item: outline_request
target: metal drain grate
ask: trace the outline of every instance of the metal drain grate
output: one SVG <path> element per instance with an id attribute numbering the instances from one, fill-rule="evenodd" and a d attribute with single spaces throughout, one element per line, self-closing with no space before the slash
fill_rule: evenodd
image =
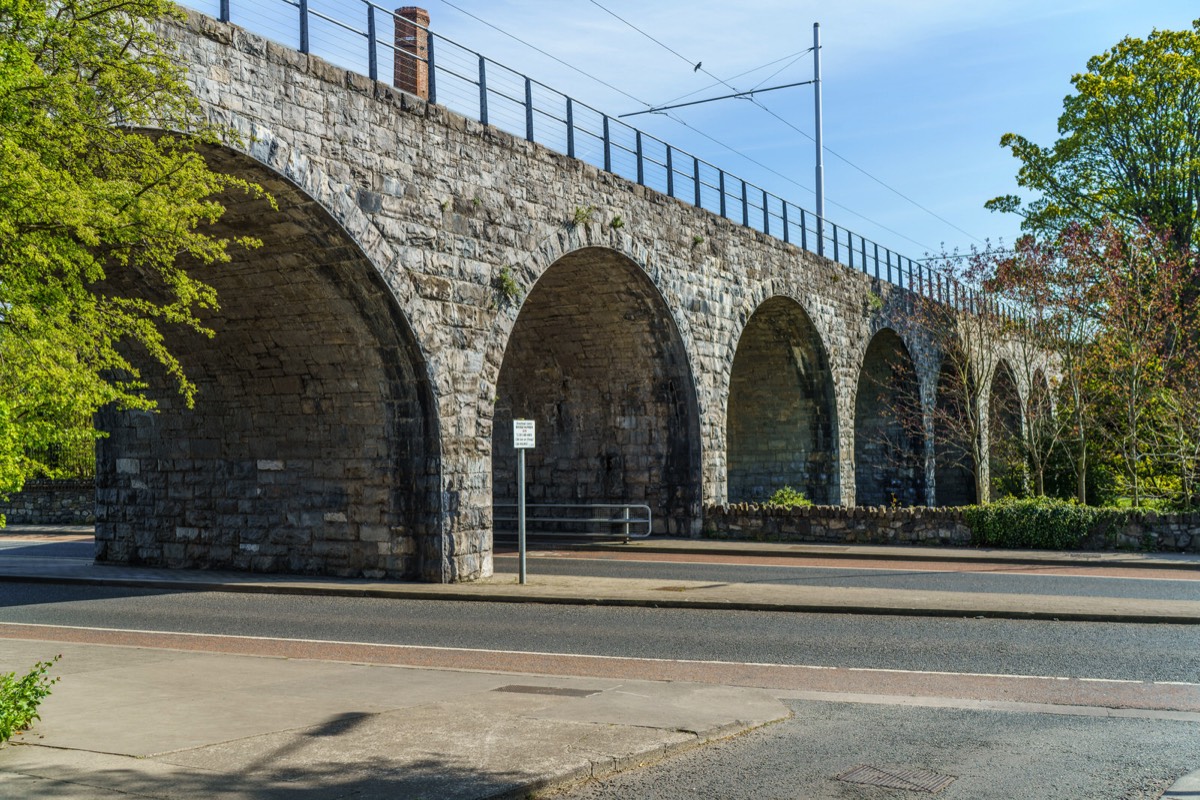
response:
<path id="1" fill-rule="evenodd" d="M 895 768 L 883 769 L 868 765 L 858 765 L 836 777 L 844 782 L 888 788 L 931 793 L 937 793 L 949 786 L 957 778 L 922 769 L 899 769 Z"/>
<path id="2" fill-rule="evenodd" d="M 602 690 L 577 689 L 547 686 L 525 685 L 507 685 L 495 689 L 492 691 L 514 693 L 574 697 L 587 697 L 597 694 Z"/>

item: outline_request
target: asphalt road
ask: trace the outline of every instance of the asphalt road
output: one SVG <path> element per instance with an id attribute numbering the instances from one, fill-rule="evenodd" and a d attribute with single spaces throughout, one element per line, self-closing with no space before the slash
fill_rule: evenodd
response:
<path id="1" fill-rule="evenodd" d="M 197 592 L 163 592 L 154 590 L 0 582 L 0 621 L 28 623 L 521 651 L 740 662 L 1200 683 L 1200 631 L 1195 626 L 1074 623 L 1011 620 L 886 617 L 673 609 L 530 605 Z"/>
<path id="2" fill-rule="evenodd" d="M 603 554 L 562 557 L 534 552 L 527 559 L 529 574 L 574 575 L 620 578 L 643 578 L 732 583 L 755 583 L 937 591 L 1105 597 L 1200 601 L 1200 580 L 1169 570 L 1143 570 L 1145 577 L 1131 578 L 1104 576 L 1105 568 L 1092 568 L 1093 575 L 1058 575 L 1055 568 L 1020 565 L 957 565 L 961 571 L 924 567 L 918 562 L 909 562 L 902 569 L 883 561 L 872 567 L 843 567 L 832 561 L 828 567 L 764 565 L 753 563 L 754 559 L 730 557 L 721 564 L 671 560 L 647 554 L 644 561 Z M 497 571 L 516 572 L 516 556 L 504 554 L 494 558 Z"/>
<path id="3" fill-rule="evenodd" d="M 780 690 L 796 716 L 788 721 L 598 783 L 575 787 L 563 795 L 576 800 L 610 798 L 899 799 L 923 794 L 851 783 L 838 778 L 867 765 L 881 771 L 856 773 L 867 778 L 923 770 L 950 783 L 936 796 L 950 800 L 1015 798 L 1154 799 L 1178 777 L 1200 766 L 1200 740 L 1196 721 L 1147 711 L 1115 717 L 1107 701 L 1045 713 L 1027 711 L 1035 683 L 1071 703 L 1076 689 L 1094 688 L 1102 699 L 1126 684 L 1102 685 L 1104 681 L 1200 683 L 1200 630 L 1193 626 L 1121 624 L 575 606 L 526 605 L 156 590 L 0 581 L 0 622 L 478 649 L 475 663 L 540 663 L 532 653 L 559 653 L 634 658 L 916 671 L 919 691 L 899 690 L 886 673 L 832 673 L 857 679 L 870 695 L 857 695 L 838 679 L 830 688 L 840 701 Z M 530 571 L 714 581 L 809 582 L 819 585 L 1154 598 L 1197 599 L 1200 582 L 1174 579 L 1169 571 L 1140 579 L 1048 574 L 1048 570 L 949 571 L 933 568 L 780 566 L 744 563 L 649 563 L 621 559 L 540 557 L 531 558 Z M 16 543 L 0 543 L 0 557 L 89 558 L 88 542 Z M 972 701 L 961 680 L 947 674 L 1049 676 L 1057 680 L 1000 679 L 992 696 L 1005 702 Z M 1140 685 L 1153 693 L 1173 688 L 1161 683 Z M 1058 681 L 1063 678 L 1102 679 L 1101 684 Z M 509 569 L 512 560 L 501 555 L 496 566 Z"/>
<path id="4" fill-rule="evenodd" d="M 560 795 L 575 800 L 678 800 L 682 798 L 761 800 L 800 798 L 807 800 L 899 800 L 926 797 L 959 800 L 1152 800 L 1181 776 L 1200 766 L 1200 740 L 1195 722 L 1069 716 L 960 709 L 791 701 L 794 718 L 642 769 L 628 771 L 610 779 L 577 787 Z M 923 770 L 909 779 L 952 779 L 938 794 L 845 782 L 839 776 L 866 778 L 902 774 L 907 770 Z M 873 767 L 880 772 L 847 772 L 863 766 Z"/>

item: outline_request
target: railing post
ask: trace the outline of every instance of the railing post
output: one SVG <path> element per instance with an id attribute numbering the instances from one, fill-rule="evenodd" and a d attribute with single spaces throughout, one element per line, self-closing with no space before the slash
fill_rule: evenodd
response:
<path id="1" fill-rule="evenodd" d="M 839 260 L 839 243 L 837 226 L 831 224 L 833 236 L 834 254 L 833 261 L 838 262 Z M 821 227 L 821 221 L 818 219 L 818 234 L 820 237 Z"/>
<path id="2" fill-rule="evenodd" d="M 875 269 L 874 271 L 876 280 L 880 278 L 879 248 L 878 243 L 874 243 L 874 261 Z"/>
<path id="3" fill-rule="evenodd" d="M 787 208 L 787 201 L 782 199 L 781 200 L 781 212 L 783 232 L 783 239 L 785 243 L 789 243 L 789 234 L 790 236 Z"/>
<path id="4" fill-rule="evenodd" d="M 369 76 L 372 81 L 378 81 L 378 74 L 377 51 L 376 44 L 377 40 L 375 10 L 375 5 L 368 4 L 367 8 L 368 34 L 368 44 Z"/>
<path id="5" fill-rule="evenodd" d="M 862 270 L 866 275 L 868 271 L 866 251 L 866 239 L 860 236 L 860 251 Z"/>
<path id="6" fill-rule="evenodd" d="M 527 141 L 534 142 L 534 120 L 532 90 L 532 82 L 530 78 L 526 77 L 524 82 L 525 94 L 526 137 Z"/>
<path id="7" fill-rule="evenodd" d="M 435 56 L 435 37 L 432 31 L 428 31 L 427 40 L 427 64 L 428 86 L 428 102 L 437 104 L 436 81 Z"/>
<path id="8" fill-rule="evenodd" d="M 220 7 L 219 18 L 221 22 L 228 23 L 231 17 L 230 8 L 230 0 L 221 0 Z"/>
<path id="9" fill-rule="evenodd" d="M 852 270 L 854 267 L 854 251 L 852 239 L 853 233 L 848 231 L 847 234 L 848 265 Z"/>
<path id="10" fill-rule="evenodd" d="M 694 205 L 698 208 L 702 208 L 702 190 L 700 163 L 699 158 L 693 157 L 694 165 Z"/>
<path id="11" fill-rule="evenodd" d="M 744 227 L 749 227 L 749 220 L 748 199 L 747 184 L 745 180 L 741 180 L 741 192 L 742 218 L 742 223 Z"/>
<path id="12" fill-rule="evenodd" d="M 886 273 L 886 279 L 889 284 L 893 283 L 892 272 L 891 253 L 890 249 L 885 249 Z"/>
<path id="13" fill-rule="evenodd" d="M 673 148 L 669 143 L 666 147 L 666 155 L 665 155 L 667 178 L 667 193 L 669 197 L 674 197 L 674 180 L 673 157 Z"/>
<path id="14" fill-rule="evenodd" d="M 720 197 L 719 210 L 721 216 L 726 218 L 726 203 L 725 180 L 725 174 L 723 170 L 719 170 L 719 182 L 718 180 Z"/>
<path id="15" fill-rule="evenodd" d="M 488 124 L 488 109 L 487 98 L 486 75 L 486 60 L 481 54 L 479 57 L 479 91 L 480 95 L 479 104 L 479 114 L 480 122 L 487 127 Z"/>
<path id="16" fill-rule="evenodd" d="M 608 115 L 603 115 L 603 146 L 604 168 L 606 172 L 612 172 L 611 153 L 610 121 Z"/>
<path id="17" fill-rule="evenodd" d="M 630 534 L 630 509 L 627 504 L 623 509 L 623 532 L 624 538 L 628 541 Z"/>
<path id="18" fill-rule="evenodd" d="M 309 23 L 308 0 L 299 0 L 298 7 L 299 7 L 300 39 L 300 52 L 308 54 L 309 50 Z"/>
<path id="19" fill-rule="evenodd" d="M 566 97 L 566 103 L 567 155 L 572 158 L 576 158 L 575 147 L 575 129 L 573 115 L 573 101 L 570 97 Z"/>
<path id="20" fill-rule="evenodd" d="M 763 233 L 770 235 L 770 230 L 768 196 L 765 188 L 762 193 L 763 213 Z"/>
<path id="21" fill-rule="evenodd" d="M 801 248 L 808 251 L 806 213 L 802 207 L 800 210 L 801 214 L 800 218 L 801 240 Z"/>
<path id="22" fill-rule="evenodd" d="M 642 132 L 638 129 L 635 133 L 636 164 L 637 182 L 640 185 L 644 185 L 644 161 Z"/>

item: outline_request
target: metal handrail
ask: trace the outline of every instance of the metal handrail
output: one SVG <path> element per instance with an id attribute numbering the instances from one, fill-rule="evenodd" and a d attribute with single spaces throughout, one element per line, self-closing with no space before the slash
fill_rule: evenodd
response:
<path id="1" fill-rule="evenodd" d="M 527 527 L 543 527 L 542 531 L 527 530 L 527 535 L 537 534 L 559 536 L 618 537 L 627 540 L 633 538 L 646 538 L 651 534 L 653 522 L 650 506 L 642 504 L 526 504 L 526 514 L 525 519 Z M 496 503 L 493 508 L 493 529 L 499 533 L 502 523 L 511 523 L 514 533 L 518 520 L 516 504 Z M 603 526 L 605 530 L 562 530 L 567 526 Z M 565 513 L 568 510 L 579 510 L 584 516 Z M 616 514 L 600 514 L 603 509 L 613 510 Z M 501 514 L 500 510 L 511 511 L 513 515 Z"/>
<path id="2" fill-rule="evenodd" d="M 430 100 L 483 123 L 536 142 L 535 115 L 565 125 L 566 155 L 587 161 L 576 146 L 576 133 L 582 133 L 600 142 L 603 156 L 588 163 L 732 220 L 730 206 L 740 210 L 738 222 L 748 227 L 799 246 L 884 282 L 965 311 L 979 313 L 979 308 L 1012 322 L 1019 318 L 1015 307 L 961 282 L 958 278 L 903 255 L 767 191 L 712 164 L 495 61 L 451 39 L 402 17 L 371 0 L 358 0 L 338 6 L 339 11 L 355 5 L 366 10 L 367 30 L 310 7 L 320 0 L 218 0 L 220 21 L 229 22 L 235 1 L 255 8 L 269 1 L 296 9 L 300 52 L 310 53 L 309 22 L 313 17 L 366 40 L 368 77 L 379 81 L 378 48 L 382 46 L 397 56 L 427 64 Z M 377 17 L 381 15 L 427 33 L 429 56 L 425 59 L 399 48 L 378 33 Z M 523 98 L 487 85 L 488 64 L 508 72 L 524 85 Z M 438 76 L 474 88 L 475 104 L 458 103 L 438 91 Z M 488 112 L 492 99 L 524 107 L 520 124 L 506 125 Z M 565 110 L 564 116 L 535 104 L 533 86 L 558 96 Z M 477 75 L 469 76 L 446 65 L 445 48 L 477 65 Z M 576 112 L 582 109 L 600 117 L 600 133 L 579 125 Z M 633 174 L 624 174 L 614 166 L 614 150 L 633 157 Z M 654 185 L 646 180 L 647 164 L 665 170 L 665 180 Z M 345 52 L 321 52 L 322 57 L 345 65 Z M 717 174 L 716 185 L 702 177 L 702 167 Z M 716 203 L 705 203 L 705 188 L 717 193 Z M 614 130 L 637 143 L 631 147 L 617 140 Z M 183 0 L 184 4 L 195 7 L 202 0 Z M 351 70 L 360 66 L 359 59 L 351 57 Z M 691 160 L 691 172 L 679 164 Z M 779 208 L 779 213 L 772 213 L 772 204 Z"/>

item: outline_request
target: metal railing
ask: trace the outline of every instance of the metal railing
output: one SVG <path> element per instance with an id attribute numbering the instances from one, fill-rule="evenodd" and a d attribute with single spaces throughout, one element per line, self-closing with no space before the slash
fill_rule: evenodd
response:
<path id="1" fill-rule="evenodd" d="M 652 531 L 652 515 L 649 506 L 640 504 L 526 504 L 526 536 L 540 535 L 550 537 L 602 537 L 628 539 L 648 537 Z M 495 504 L 493 508 L 493 529 L 496 535 L 517 535 L 518 516 L 516 504 Z"/>
<path id="2" fill-rule="evenodd" d="M 429 100 L 463 115 L 540 144 L 815 253 L 880 280 L 957 308 L 1016 320 L 1013 309 L 947 273 L 885 247 L 728 172 L 719 167 L 576 100 L 368 0 L 183 0 L 184 4 L 204 13 L 214 13 L 223 21 L 241 24 L 267 37 L 282 36 L 284 43 L 379 81 L 381 53 L 394 59 L 408 59 L 427 66 Z M 427 33 L 428 55 L 423 58 L 395 44 L 397 21 L 405 29 Z"/>

